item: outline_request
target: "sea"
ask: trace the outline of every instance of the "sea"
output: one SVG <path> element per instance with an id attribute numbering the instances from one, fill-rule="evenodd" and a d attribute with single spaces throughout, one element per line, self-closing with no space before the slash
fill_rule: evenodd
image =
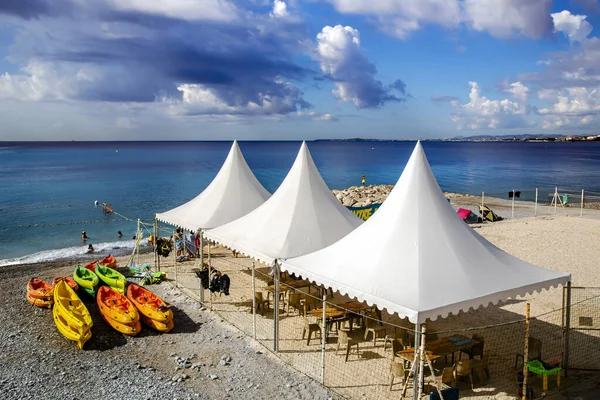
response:
<path id="1" fill-rule="evenodd" d="M 81 231 L 86 232 L 98 255 L 130 253 L 134 246 L 134 237 L 139 219 L 146 237 L 151 233 L 154 213 L 165 211 L 184 203 L 196 196 L 211 182 L 228 154 L 232 142 L 221 141 L 191 142 L 0 142 L 0 266 L 83 257 L 88 249 L 81 239 Z M 532 197 L 536 187 L 543 193 L 553 192 L 555 187 L 573 192 L 600 192 L 600 142 L 427 142 L 423 146 L 436 178 L 444 191 L 501 197 L 506 198 L 509 191 L 521 191 L 525 199 Z M 341 189 L 360 184 L 362 175 L 366 175 L 366 184 L 393 184 L 398 180 L 416 142 L 382 141 L 324 141 L 307 142 L 318 169 L 331 189 Z M 247 162 L 259 180 L 269 192 L 274 192 L 285 177 L 301 145 L 298 141 L 248 141 L 239 143 Z M 107 215 L 96 202 L 110 204 L 114 212 Z M 162 228 L 165 236 L 172 228 Z M 117 238 L 117 231 L 122 231 L 123 238 Z"/>

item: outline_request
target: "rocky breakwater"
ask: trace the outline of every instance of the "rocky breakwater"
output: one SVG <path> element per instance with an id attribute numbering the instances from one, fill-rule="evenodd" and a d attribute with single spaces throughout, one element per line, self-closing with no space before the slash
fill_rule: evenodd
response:
<path id="1" fill-rule="evenodd" d="M 381 204 L 387 197 L 393 188 L 393 185 L 370 185 L 368 186 L 354 186 L 341 190 L 333 190 L 332 192 L 343 205 L 347 207 L 363 207 L 375 204 Z"/>

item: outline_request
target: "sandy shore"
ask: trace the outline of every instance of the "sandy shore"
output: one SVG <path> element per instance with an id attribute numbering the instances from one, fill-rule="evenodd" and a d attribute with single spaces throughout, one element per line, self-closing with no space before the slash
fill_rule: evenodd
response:
<path id="1" fill-rule="evenodd" d="M 338 396 L 305 375 L 321 380 L 319 339 L 307 345 L 301 338 L 303 321 L 293 313 L 282 316 L 280 360 L 268 351 L 272 346 L 272 313 L 257 317 L 257 341 L 250 338 L 252 332 L 250 259 L 233 257 L 225 249 L 213 249 L 213 266 L 230 275 L 232 281 L 231 296 L 213 297 L 213 313 L 188 296 L 198 297 L 199 282 L 191 270 L 197 265 L 196 260 L 175 265 L 172 257 L 160 261 L 171 279 L 177 278 L 178 288 L 166 283 L 149 287 L 175 306 L 176 330 L 166 335 L 145 330 L 136 338 L 125 337 L 111 330 L 99 316 L 92 301 L 87 303 L 94 316 L 94 335 L 87 350 L 81 351 L 61 336 L 54 326 L 49 310 L 32 308 L 24 299 L 25 285 L 30 276 L 47 278 L 72 273 L 73 265 L 62 263 L 47 263 L 0 268 L 0 303 L 5 314 L 5 322 L 0 329 L 0 362 L 9 373 L 0 378 L 0 390 L 11 398 L 33 398 L 38 394 L 35 388 L 43 387 L 51 391 L 47 398 L 103 398 L 110 393 L 128 393 L 122 398 L 301 398 L 326 398 Z M 600 275 L 597 271 L 600 254 L 600 222 L 596 219 L 545 215 L 541 217 L 519 219 L 475 225 L 474 229 L 503 250 L 542 267 L 571 273 L 574 286 L 600 287 Z M 561 312 L 550 312 L 562 307 L 562 288 L 554 288 L 525 297 L 428 323 L 428 331 L 441 331 L 485 326 L 523 319 L 526 301 L 531 304 L 532 315 L 541 317 L 532 326 L 533 334 L 544 337 L 545 354 L 549 357 L 561 357 Z M 389 391 L 389 350 L 384 353 L 381 338 L 374 346 L 368 342 L 361 344 L 360 356 L 352 355 L 348 363 L 336 352 L 336 333 L 327 346 L 325 360 L 325 384 L 348 398 L 399 398 L 399 390 Z M 461 383 L 461 397 L 508 399 L 514 398 L 514 354 L 522 347 L 523 325 L 519 323 L 508 327 L 482 329 L 476 332 L 486 335 L 486 350 L 490 356 L 491 379 L 470 391 L 467 384 Z M 593 358 L 600 354 L 598 334 L 579 333 L 581 349 Z M 177 371 L 176 357 L 188 358 L 191 364 L 204 363 L 197 370 L 186 368 Z M 265 292 L 268 278 L 264 267 L 258 269 L 257 290 Z M 567 387 L 597 375 L 574 374 L 566 382 Z M 384 322 L 409 328 L 407 323 L 384 315 Z M 232 357 L 231 365 L 218 365 L 223 355 Z M 188 378 L 176 384 L 171 380 L 179 374 L 186 374 Z M 348 300 L 337 294 L 332 301 L 338 304 Z M 142 255 L 143 262 L 152 261 L 153 254 Z M 464 331 L 467 337 L 474 332 Z"/>

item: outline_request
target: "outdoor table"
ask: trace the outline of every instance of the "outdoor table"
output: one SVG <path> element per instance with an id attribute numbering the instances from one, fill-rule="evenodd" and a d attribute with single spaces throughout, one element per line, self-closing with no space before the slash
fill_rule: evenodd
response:
<path id="1" fill-rule="evenodd" d="M 335 319 L 342 318 L 347 316 L 351 317 L 364 311 L 372 309 L 374 307 L 354 300 L 344 303 L 336 305 L 327 305 L 325 312 L 325 317 L 328 322 Z M 321 307 L 310 311 L 311 315 L 319 319 L 323 318 L 323 308 Z M 328 329 L 326 329 L 326 339 L 328 335 Z M 352 320 L 350 326 L 350 332 L 352 329 Z"/>
<path id="2" fill-rule="evenodd" d="M 548 376 L 552 375 L 556 375 L 557 387 L 560 387 L 560 383 L 561 375 L 562 368 L 558 366 L 554 368 L 550 369 L 545 369 L 541 362 L 537 360 L 532 361 L 527 363 L 527 367 L 529 372 L 539 375 L 543 376 L 543 390 L 548 392 Z"/>
<path id="3" fill-rule="evenodd" d="M 469 348 L 478 343 L 476 340 L 460 335 L 454 335 L 446 338 L 442 338 L 429 342 L 425 342 L 425 351 L 428 357 L 432 362 L 437 359 L 450 355 L 453 357 L 452 361 L 454 364 L 454 353 L 460 351 L 460 350 Z M 414 359 L 414 354 L 415 350 L 414 347 L 397 352 L 396 355 L 397 356 L 412 363 Z"/>
<path id="4" fill-rule="evenodd" d="M 279 288 L 281 293 L 286 293 L 290 290 L 294 290 L 306 287 L 308 287 L 308 293 L 310 293 L 310 288 L 313 284 L 307 280 L 288 280 L 290 281 L 280 282 Z M 274 285 L 270 285 L 266 287 L 267 293 L 267 298 L 269 300 L 270 294 L 274 294 L 275 287 Z"/>

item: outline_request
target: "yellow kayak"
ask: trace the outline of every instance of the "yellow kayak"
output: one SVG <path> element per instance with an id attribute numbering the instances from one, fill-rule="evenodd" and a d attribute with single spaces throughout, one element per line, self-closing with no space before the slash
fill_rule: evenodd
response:
<path id="1" fill-rule="evenodd" d="M 93 324 L 91 316 L 83 303 L 72 288 L 68 284 L 66 281 L 63 280 L 58 282 L 54 288 L 54 300 L 56 312 L 71 326 L 77 327 L 80 329 L 90 328 Z"/>
<path id="2" fill-rule="evenodd" d="M 53 307 L 53 315 L 56 326 L 60 333 L 65 337 L 70 340 L 75 341 L 79 348 L 82 349 L 84 345 L 92 336 L 90 328 L 83 328 L 75 327 L 69 324 L 69 323 L 60 312 L 58 307 Z"/>
<path id="3" fill-rule="evenodd" d="M 158 331 L 163 332 L 170 332 L 174 327 L 174 323 L 172 318 L 168 319 L 168 320 L 163 322 L 151 319 L 143 315 L 141 317 L 141 321 L 145 324 Z"/>
<path id="4" fill-rule="evenodd" d="M 133 323 L 129 324 L 123 324 L 116 321 L 108 318 L 103 314 L 102 315 L 103 319 L 113 328 L 119 332 L 127 335 L 136 336 L 141 330 L 141 324 L 139 319 Z"/>

